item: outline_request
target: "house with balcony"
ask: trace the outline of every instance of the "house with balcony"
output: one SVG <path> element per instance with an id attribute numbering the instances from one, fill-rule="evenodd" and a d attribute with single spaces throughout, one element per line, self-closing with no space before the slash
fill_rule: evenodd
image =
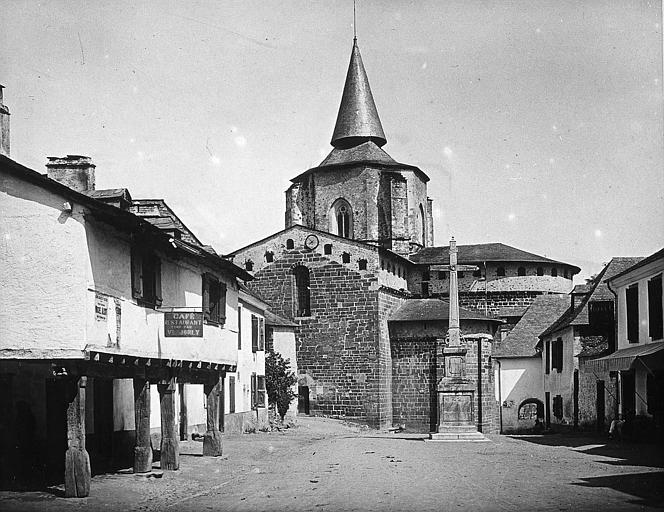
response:
<path id="1" fill-rule="evenodd" d="M 249 274 L 201 243 L 162 200 L 134 201 L 127 189 L 95 190 L 95 165 L 86 157 L 49 158 L 46 176 L 0 154 L 0 229 L 2 233 L 0 318 L 0 451 L 7 461 L 0 466 L 0 481 L 3 486 L 18 486 L 29 481 L 65 482 L 66 496 L 87 496 L 91 474 L 130 465 L 139 473 L 153 470 L 153 450 L 159 450 L 162 469 L 179 468 L 179 441 L 199 425 L 203 425 L 203 455 L 220 455 L 226 374 L 237 370 L 239 282 L 251 279 Z"/>
<path id="2" fill-rule="evenodd" d="M 624 431 L 635 438 L 657 438 L 661 440 L 664 429 L 664 331 L 663 327 L 664 305 L 662 294 L 662 280 L 664 272 L 664 248 L 605 280 L 608 289 L 615 295 L 617 307 L 616 322 L 616 347 L 612 352 L 588 360 L 583 369 L 583 374 L 595 376 L 600 390 L 600 382 L 611 381 L 613 392 L 610 397 L 610 408 L 615 416 L 626 421 Z"/>

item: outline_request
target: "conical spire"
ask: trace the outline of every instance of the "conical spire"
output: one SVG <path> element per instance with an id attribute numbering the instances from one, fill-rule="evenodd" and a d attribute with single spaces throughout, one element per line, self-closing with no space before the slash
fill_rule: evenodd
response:
<path id="1" fill-rule="evenodd" d="M 370 140 L 380 147 L 387 143 L 377 111 L 357 44 L 356 38 L 354 38 L 352 51 L 341 102 L 331 144 L 336 148 L 344 148 L 356 145 Z"/>

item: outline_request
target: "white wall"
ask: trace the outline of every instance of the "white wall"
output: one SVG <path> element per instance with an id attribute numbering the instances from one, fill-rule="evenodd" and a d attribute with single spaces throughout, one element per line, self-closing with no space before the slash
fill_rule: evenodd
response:
<path id="1" fill-rule="evenodd" d="M 574 328 L 570 326 L 543 339 L 543 350 L 541 360 L 542 373 L 544 380 L 544 392 L 550 392 L 550 400 L 551 422 L 556 423 L 571 424 L 573 421 L 573 413 L 574 409 L 573 400 L 573 388 L 574 370 L 578 368 L 578 359 L 576 356 L 580 351 L 580 340 L 579 336 L 575 336 Z M 546 360 L 547 340 L 551 341 L 548 348 L 551 348 L 552 344 L 559 337 L 563 338 L 563 368 L 561 373 L 555 369 L 551 369 L 549 374 L 546 374 Z M 561 395 L 563 400 L 563 420 L 558 420 L 553 413 L 553 398 L 557 395 Z M 553 364 L 553 357 L 549 357 L 550 364 Z"/>
<path id="2" fill-rule="evenodd" d="M 279 327 L 273 326 L 273 350 L 281 354 L 284 359 L 289 359 L 291 372 L 298 376 L 295 338 L 295 334 L 292 327 Z M 298 401 L 297 394 L 298 392 L 297 381 L 293 384 L 292 389 L 296 396 L 292 400 L 286 415 L 297 416 Z"/>

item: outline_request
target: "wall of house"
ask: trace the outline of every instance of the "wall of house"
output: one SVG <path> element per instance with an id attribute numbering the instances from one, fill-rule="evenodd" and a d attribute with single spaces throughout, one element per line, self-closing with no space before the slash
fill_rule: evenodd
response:
<path id="1" fill-rule="evenodd" d="M 2 249 L 0 253 L 0 277 L 4 290 L 0 297 L 0 338 L 3 342 L 0 351 L 0 357 L 52 357 L 56 352 L 45 352 L 54 349 L 63 357 L 78 357 L 86 342 L 86 321 L 87 283 L 85 271 L 88 260 L 84 210 L 74 203 L 72 213 L 64 212 L 65 198 L 3 173 L 0 182 L 0 230 L 2 238 Z"/>
<path id="2" fill-rule="evenodd" d="M 235 340 L 235 346 L 237 350 L 237 370 L 233 372 L 228 372 L 226 377 L 225 396 L 226 431 L 240 433 L 252 428 L 258 430 L 266 426 L 267 415 L 266 411 L 267 401 L 256 410 L 252 410 L 251 381 L 253 374 L 265 377 L 265 351 L 261 350 L 254 352 L 252 348 L 252 315 L 260 319 L 264 319 L 263 311 L 251 304 L 241 301 L 241 318 L 242 326 L 240 330 L 241 338 L 241 348 L 238 349 L 237 334 Z M 230 376 L 235 377 L 235 411 L 230 413 L 230 388 L 227 383 Z"/>
<path id="3" fill-rule="evenodd" d="M 541 361 L 544 380 L 544 393 L 549 392 L 551 399 L 550 407 L 551 413 L 551 424 L 572 425 L 574 418 L 574 370 L 578 369 L 578 360 L 577 356 L 581 350 L 580 336 L 572 326 L 542 338 L 544 348 L 542 354 Z M 546 362 L 547 340 L 552 342 L 559 337 L 563 339 L 563 367 L 561 372 L 555 369 L 551 369 L 549 374 L 546 373 Z M 553 411 L 553 400 L 556 395 L 561 395 L 563 402 L 563 419 L 555 418 Z M 553 362 L 551 357 L 549 362 Z"/>
<path id="4" fill-rule="evenodd" d="M 616 418 L 617 404 L 617 380 L 615 374 L 611 375 L 609 371 L 604 371 L 593 367 L 592 360 L 583 357 L 579 359 L 579 427 L 586 430 L 597 430 L 597 381 L 603 381 L 605 389 L 604 394 L 604 408 L 605 412 L 604 419 L 602 423 L 602 431 L 607 432 L 611 421 Z"/>
<path id="5" fill-rule="evenodd" d="M 296 349 L 296 341 L 294 327 L 270 326 L 272 333 L 272 344 L 273 350 L 289 361 L 291 371 L 297 376 L 298 372 Z M 285 417 L 293 419 L 297 415 L 298 401 L 297 395 L 298 387 L 296 381 L 291 388 L 295 396 L 291 402 L 288 410 Z"/>
<path id="6" fill-rule="evenodd" d="M 496 386 L 500 386 L 499 395 L 502 418 L 502 433 L 522 432 L 533 428 L 536 420 L 530 419 L 519 419 L 520 406 L 527 399 L 538 399 L 543 405 L 544 401 L 542 366 L 541 357 L 516 357 L 514 358 L 500 358 L 500 364 L 496 366 L 496 370 L 500 372 Z"/>

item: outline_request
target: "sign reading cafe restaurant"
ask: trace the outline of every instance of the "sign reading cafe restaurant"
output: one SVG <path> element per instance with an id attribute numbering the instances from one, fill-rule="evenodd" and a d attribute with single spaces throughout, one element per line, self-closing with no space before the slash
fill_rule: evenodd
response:
<path id="1" fill-rule="evenodd" d="M 203 337 L 203 312 L 164 312 L 164 333 L 165 337 Z"/>

